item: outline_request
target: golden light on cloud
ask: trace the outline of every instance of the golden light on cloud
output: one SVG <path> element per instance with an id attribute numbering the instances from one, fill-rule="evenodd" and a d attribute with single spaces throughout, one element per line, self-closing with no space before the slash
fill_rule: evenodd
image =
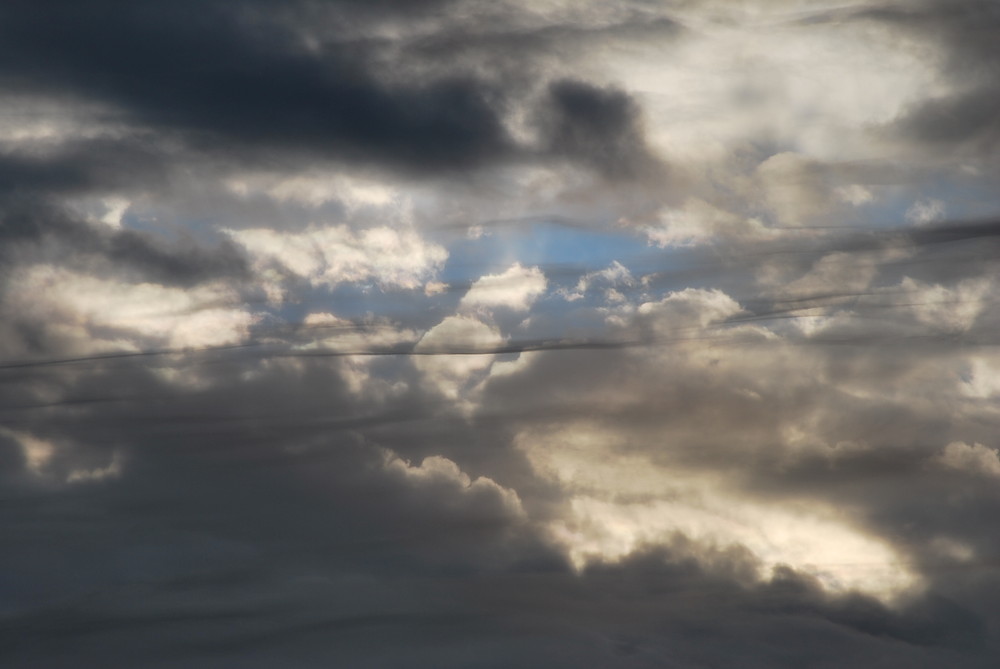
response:
<path id="1" fill-rule="evenodd" d="M 615 562 L 644 547 L 670 544 L 679 536 L 711 550 L 744 547 L 758 560 L 758 577 L 766 578 L 774 568 L 784 564 L 814 577 L 832 592 L 861 591 L 887 601 L 920 587 L 919 579 L 893 547 L 852 525 L 848 516 L 818 502 L 762 502 L 727 488 L 727 480 L 721 476 L 663 466 L 645 455 L 622 452 L 622 436 L 587 425 L 573 424 L 547 430 L 521 432 L 517 443 L 539 475 L 564 487 L 569 500 L 564 515 L 550 523 L 551 536 L 563 547 L 577 570 L 593 562 Z"/>

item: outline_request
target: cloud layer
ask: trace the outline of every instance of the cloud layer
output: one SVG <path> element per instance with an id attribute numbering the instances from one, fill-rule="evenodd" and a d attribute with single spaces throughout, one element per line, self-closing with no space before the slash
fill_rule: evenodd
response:
<path id="1" fill-rule="evenodd" d="M 822 666 L 993 667 L 999 654 L 998 619 L 1000 364 L 997 294 L 1000 205 L 995 192 L 1000 16 L 991 2 L 630 2 L 303 1 L 30 3 L 13 0 L 0 14 L 0 368 L 0 665 L 20 668 L 97 666 L 176 667 Z"/>

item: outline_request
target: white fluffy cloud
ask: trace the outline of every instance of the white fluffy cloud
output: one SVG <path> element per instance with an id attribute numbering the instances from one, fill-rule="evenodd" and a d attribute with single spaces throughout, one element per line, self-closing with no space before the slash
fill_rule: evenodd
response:
<path id="1" fill-rule="evenodd" d="M 683 290 L 672 292 L 659 301 L 642 303 L 637 310 L 640 316 L 650 320 L 659 332 L 678 332 L 684 330 L 691 332 L 692 328 L 701 329 L 739 313 L 743 310 L 736 301 L 718 289 L 707 290 L 703 289 L 687 288 Z"/>
<path id="2" fill-rule="evenodd" d="M 448 255 L 442 246 L 426 241 L 413 228 L 395 228 L 383 226 L 356 231 L 344 225 L 313 227 L 305 232 L 289 233 L 268 229 L 228 230 L 229 235 L 249 252 L 263 272 L 269 263 L 274 263 L 294 275 L 305 279 L 315 286 L 334 287 L 343 283 L 374 282 L 385 286 L 411 289 L 419 286 L 442 266 Z"/>
<path id="3" fill-rule="evenodd" d="M 546 278 L 538 267 L 523 267 L 520 263 L 516 263 L 500 274 L 486 275 L 475 281 L 460 302 L 460 308 L 469 310 L 503 308 L 519 311 L 526 311 L 545 292 L 547 284 Z"/>
<path id="4" fill-rule="evenodd" d="M 236 292 L 224 283 L 213 283 L 186 289 L 145 282 L 133 283 L 107 278 L 101 278 L 47 264 L 38 264 L 24 270 L 6 289 L 5 307 L 44 328 L 50 336 L 64 340 L 80 353 L 104 350 L 162 347 L 178 348 L 226 345 L 243 341 L 257 317 L 242 305 Z"/>

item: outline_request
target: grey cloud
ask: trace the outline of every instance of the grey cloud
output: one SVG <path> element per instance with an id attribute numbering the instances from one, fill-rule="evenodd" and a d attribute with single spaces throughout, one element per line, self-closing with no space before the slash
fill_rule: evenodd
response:
<path id="1" fill-rule="evenodd" d="M 447 575 L 397 576 L 383 586 L 379 564 L 370 564 L 346 577 L 329 576 L 315 564 L 293 573 L 272 567 L 262 571 L 255 560 L 239 568 L 231 555 L 224 571 L 202 571 L 191 578 L 124 584 L 98 595 L 46 608 L 7 623 L 7 658 L 18 668 L 41 660 L 49 666 L 68 666 L 81 655 L 110 663 L 127 657 L 136 666 L 156 666 L 156 662 L 183 662 L 191 666 L 262 666 L 291 657 L 317 663 L 344 661 L 375 666 L 460 666 L 541 661 L 567 667 L 596 662 L 636 668 L 654 663 L 680 667 L 739 662 L 746 666 L 797 666 L 838 656 L 869 662 L 931 667 L 944 662 L 956 667 L 986 667 L 983 621 L 972 612 L 942 597 L 926 597 L 895 611 L 862 596 L 828 597 L 807 577 L 783 568 L 762 584 L 748 587 L 739 582 L 741 555 L 714 555 L 716 567 L 703 568 L 682 542 L 672 548 L 640 552 L 620 564 L 592 568 L 579 577 L 557 570 L 536 569 L 480 575 L 470 583 Z"/>
<path id="2" fill-rule="evenodd" d="M 661 166 L 648 151 L 644 142 L 638 105 L 624 91 L 603 89 L 580 81 L 560 80 L 551 84 L 546 108 L 541 117 L 542 134 L 554 154 L 580 160 L 612 179 L 627 179 Z"/>
<path id="3" fill-rule="evenodd" d="M 33 266 L 50 266 L 103 279 L 169 287 L 187 288 L 215 281 L 229 282 L 238 288 L 239 282 L 249 277 L 249 263 L 243 254 L 227 240 L 212 244 L 199 241 L 183 232 L 173 240 L 147 232 L 127 229 L 110 229 L 102 224 L 81 220 L 79 216 L 34 197 L 7 200 L 0 214 L 0 236 L 6 243 L 0 254 L 0 276 L 5 279 L 0 294 L 6 299 L 12 296 L 16 282 Z M 38 353 L 46 349 L 46 331 L 52 324 L 26 318 L 8 305 L 4 307 L 7 328 L 18 331 L 12 334 Z M 256 298 L 251 287 L 245 298 L 251 300 Z"/>
<path id="4" fill-rule="evenodd" d="M 384 19 L 435 12 L 434 2 L 422 7 L 389 3 L 367 6 L 360 3 L 290 4 L 246 3 L 173 4 L 168 8 L 152 3 L 107 4 L 83 9 L 70 3 L 57 3 L 44 14 L 22 2 L 5 7 L 6 88 L 24 92 L 80 96 L 112 107 L 125 123 L 154 132 L 143 140 L 155 156 L 178 142 L 212 159 L 228 155 L 233 160 L 267 165 L 276 153 L 307 158 L 388 166 L 418 175 L 530 159 L 531 149 L 518 144 L 503 128 L 508 107 L 531 90 L 515 82 L 525 71 L 484 75 L 471 69 L 435 74 L 433 65 L 421 73 L 418 58 L 398 62 L 391 44 L 327 43 L 313 52 L 301 45 L 303 31 L 332 28 L 338 36 L 351 26 L 377 25 Z M 551 133 L 553 150 L 617 178 L 632 176 L 638 163 L 651 161 L 637 126 L 637 107 L 623 93 L 567 81 L 553 84 L 543 131 Z M 61 190 L 94 186 L 94 181 L 149 180 L 128 166 L 140 158 L 155 167 L 156 159 L 137 151 L 140 145 L 98 139 L 84 152 L 72 150 L 67 161 L 9 157 L 10 169 L 0 171 L 16 173 L 20 189 L 32 183 Z M 381 76 L 387 62 L 417 68 L 405 81 Z M 490 47 L 498 58 L 509 58 L 505 45 Z M 446 40 L 451 29 L 446 22 L 440 27 Z M 544 71 L 528 75 L 542 83 Z"/>
<path id="5" fill-rule="evenodd" d="M 602 79 L 573 60 L 589 49 L 674 38 L 696 5 L 675 3 L 548 21 L 513 5 L 490 10 L 497 21 L 484 27 L 473 2 L 53 2 L 44 7 L 16 0 L 0 10 L 0 85 L 9 91 L 100 103 L 106 128 L 87 137 L 10 135 L 0 162 L 0 294 L 6 296 L 37 266 L 116 294 L 87 308 L 88 294 L 71 292 L 51 310 L 36 281 L 0 317 L 0 664 L 7 666 L 265 667 L 736 666 L 992 667 L 998 654 L 997 487 L 988 464 L 996 446 L 996 219 L 989 216 L 906 226 L 885 223 L 903 214 L 831 204 L 836 185 L 882 186 L 905 194 L 934 174 L 890 160 L 827 162 L 803 153 L 777 179 L 804 179 L 827 227 L 765 228 L 744 236 L 721 228 L 691 248 L 643 249 L 643 239 L 587 238 L 575 260 L 527 262 L 517 254 L 597 231 L 637 232 L 617 224 L 639 209 L 653 219 L 686 166 L 667 165 L 652 150 L 641 85 Z M 285 280 L 280 297 L 265 293 L 274 276 L 221 236 L 220 228 L 301 231 L 330 225 L 362 230 L 410 226 L 453 254 L 427 289 L 382 290 L 366 281 L 329 289 Z M 457 311 L 460 292 L 516 261 L 539 266 L 551 288 L 521 318 L 478 314 L 500 344 L 417 345 L 422 334 Z M 924 3 L 826 17 L 886 24 L 937 37 L 958 64 L 994 56 L 988 6 L 964 13 Z M 969 74 L 958 98 L 926 103 L 897 125 L 935 142 L 988 137 L 991 84 Z M 239 335 L 202 347 L 103 317 L 103 310 L 167 311 L 200 334 L 222 326 L 197 324 L 221 306 L 248 318 Z M 744 200 L 756 164 L 774 147 L 754 136 L 744 165 L 711 173 L 692 190 L 740 222 L 760 213 Z M 891 605 L 850 580 L 886 556 L 923 585 Z M 474 370 L 454 401 L 429 385 L 423 356 Z M 617 253 L 632 278 L 570 300 L 556 292 L 604 269 Z M 358 178 L 358 203 L 336 182 L 316 197 L 284 200 L 278 186 L 326 184 L 342 173 Z M 120 229 L 86 219 L 86 207 L 117 195 L 131 204 Z M 981 445 L 962 467 L 944 466 L 943 449 L 955 442 Z M 474 223 L 497 243 L 455 240 Z M 516 115 L 536 139 L 514 139 L 508 125 Z M 782 532 L 809 549 L 804 557 L 782 549 Z M 858 555 L 840 556 L 841 537 L 858 542 Z M 162 306 L 124 295 L 140 285 Z M 824 578 L 831 569 L 848 580 L 840 589 Z M 575 562 L 578 547 L 605 555 Z"/>
<path id="6" fill-rule="evenodd" d="M 64 143 L 49 151 L 25 152 L 11 152 L 0 156 L 0 192 L 5 198 L 32 193 L 52 193 L 69 194 L 103 190 L 111 191 L 163 180 L 166 176 L 164 158 L 144 146 L 142 138 L 104 139 Z"/>
<path id="7" fill-rule="evenodd" d="M 985 143 L 987 148 L 995 143 L 998 119 L 996 111 L 998 99 L 997 90 L 974 90 L 968 93 L 961 94 L 942 100 L 933 100 L 921 105 L 902 121 L 903 130 L 929 142 L 949 143 L 973 140 Z"/>
<path id="8" fill-rule="evenodd" d="M 415 348 L 416 341 L 371 346 L 315 347 L 317 338 L 336 332 L 377 333 L 379 326 L 363 322 L 307 326 L 291 323 L 256 328 L 256 341 L 192 350 L 166 349 L 0 362 L 0 368 L 13 369 L 102 362 L 118 359 L 182 355 L 186 365 L 196 365 L 220 353 L 238 364 L 269 358 L 307 358 L 502 355 L 538 351 L 594 351 L 671 346 L 699 340 L 733 342 L 725 326 L 801 318 L 811 310 L 850 306 L 855 316 L 848 329 L 832 330 L 810 340 L 813 345 L 864 344 L 880 341 L 890 344 L 899 337 L 918 336 L 929 346 L 949 344 L 951 333 L 921 326 L 918 330 L 902 328 L 874 329 L 863 324 L 878 326 L 878 319 L 898 315 L 925 304 L 916 293 L 897 284 L 903 275 L 952 286 L 965 279 L 988 276 L 993 264 L 993 242 L 999 229 L 993 221 L 951 221 L 917 228 L 892 228 L 875 232 L 835 229 L 817 238 L 760 243 L 744 249 L 741 258 L 720 263 L 706 255 L 698 262 L 692 252 L 689 268 L 651 273 L 643 283 L 621 288 L 636 297 L 652 288 L 666 291 L 682 282 L 734 273 L 735 278 L 764 262 L 779 261 L 794 272 L 804 273 L 815 263 L 833 257 L 843 273 L 856 273 L 859 267 L 874 266 L 879 274 L 877 286 L 864 290 L 819 290 L 782 294 L 732 285 L 732 295 L 747 308 L 713 328 L 680 328 L 668 334 L 654 333 L 639 326 L 614 332 L 598 331 L 589 336 L 541 338 L 520 337 L 498 345 L 452 344 Z M 77 251 L 94 254 L 87 267 L 102 259 L 109 272 L 121 277 L 124 268 L 133 267 L 137 277 L 185 287 L 217 277 L 238 279 L 247 275 L 246 259 L 230 244 L 207 247 L 187 238 L 173 244 L 133 230 L 103 231 L 76 220 L 58 211 L 29 209 L 20 217 L 10 217 L 25 229 L 52 224 Z M 559 265 L 545 268 L 545 275 L 579 278 L 596 267 Z M 968 344 L 989 345 L 995 341 L 986 323 L 964 335 Z M 416 325 L 415 314 L 399 313 L 398 326 Z M 313 343 L 313 348 L 290 350 L 287 345 Z M 641 262 L 667 262 L 653 253 Z M 449 290 L 464 289 L 460 282 Z"/>
<path id="9" fill-rule="evenodd" d="M 5 69 L 6 85 L 24 90 L 72 92 L 115 105 L 138 122 L 188 134 L 191 144 L 209 152 L 239 150 L 255 142 L 271 147 L 346 159 L 373 159 L 411 167 L 447 168 L 471 165 L 509 150 L 495 105 L 501 99 L 491 85 L 467 77 L 392 86 L 381 84 L 367 71 L 362 53 L 310 54 L 295 43 L 293 34 L 281 24 L 257 20 L 268 5 L 259 3 L 160 6 L 154 3 L 112 3 L 84 8 L 63 2 L 43 12 L 24 3 L 13 3 L 4 9 L 6 62 L 19 64 Z M 292 14 L 306 6 L 273 7 L 269 10 Z"/>
<path id="10" fill-rule="evenodd" d="M 946 72 L 952 91 L 941 97 L 928 98 L 915 104 L 912 110 L 896 122 L 894 129 L 909 137 L 942 145 L 976 142 L 971 148 L 987 154 L 996 142 L 998 116 L 996 112 L 1000 91 L 995 84 L 1000 65 L 1000 51 L 997 47 L 1000 19 L 995 3 L 979 0 L 955 2 L 932 1 L 890 5 L 848 13 L 852 18 L 868 20 L 895 27 L 933 45 L 942 46 L 946 60 Z"/>
<path id="11" fill-rule="evenodd" d="M 104 603 L 58 604 L 9 617 L 8 659 L 14 667 L 71 662 L 47 642 L 57 638 L 78 657 L 115 661 L 127 649 L 134 662 L 154 664 L 152 656 L 222 666 L 288 658 L 293 644 L 326 661 L 369 658 L 383 666 L 445 666 L 478 662 L 468 646 L 511 663 L 546 658 L 572 667 L 593 659 L 636 667 L 663 657 L 681 667 L 707 662 L 747 661 L 748 666 L 793 666 L 831 656 L 923 666 L 984 666 L 993 649 L 982 614 L 937 595 L 895 612 L 864 596 L 829 597 L 803 576 L 787 571 L 757 586 L 745 586 L 738 557 L 720 576 L 703 571 L 713 558 L 700 552 L 638 556 L 573 577 L 541 540 L 507 516 L 488 494 L 479 505 L 454 505 L 450 500 L 462 490 L 444 479 L 424 489 L 380 472 L 381 461 L 373 442 L 391 446 L 417 464 L 423 456 L 444 452 L 470 470 L 489 464 L 481 451 L 495 449 L 492 457 L 511 458 L 503 428 L 495 441 L 484 435 L 530 416 L 512 410 L 512 402 L 532 402 L 541 421 L 560 417 L 556 409 L 536 406 L 539 395 L 593 418 L 604 403 L 596 379 L 610 380 L 657 399 L 635 412 L 605 409 L 604 420 L 632 431 L 647 420 L 646 436 L 690 425 L 692 438 L 710 420 L 716 432 L 700 446 L 716 448 L 720 434 L 741 434 L 741 449 L 756 438 L 768 439 L 784 417 L 836 400 L 820 433 L 836 438 L 878 435 L 880 425 L 914 422 L 908 437 L 895 428 L 885 438 L 937 438 L 926 429 L 940 417 L 919 418 L 896 407 L 850 404 L 818 388 L 772 405 L 771 417 L 758 415 L 752 403 L 727 391 L 723 377 L 700 381 L 679 365 L 666 383 L 650 383 L 641 357 L 622 351 L 544 351 L 525 378 L 493 382 L 487 404 L 501 419 L 464 430 L 452 423 L 357 423 L 331 433 L 329 415 L 362 417 L 368 403 L 345 392 L 338 361 L 308 359 L 303 371 L 242 361 L 200 365 L 215 386 L 192 393 L 156 380 L 146 358 L 99 362 L 66 378 L 79 389 L 109 387 L 136 402 L 44 408 L 38 416 L 19 415 L 16 428 L 75 444 L 53 461 L 53 472 L 101 463 L 115 447 L 127 453 L 123 479 L 81 484 L 60 494 L 20 493 L 5 517 L 17 529 L 20 549 L 6 557 L 30 584 L 43 582 L 40 570 L 60 572 L 53 592 L 106 590 Z M 889 463 L 901 482 L 888 490 L 873 468 L 844 462 L 836 469 L 820 468 L 832 480 L 810 492 L 848 488 L 857 502 L 881 500 L 884 516 L 870 519 L 891 529 L 933 509 L 912 496 L 911 478 Z M 305 570 L 317 576 L 324 602 L 300 593 L 283 573 Z M 770 495 L 787 495 L 811 480 L 793 467 L 771 481 Z M 434 416 L 441 409 L 411 394 L 393 402 L 410 416 Z M 44 548 L 54 532 L 76 560 L 74 570 Z M 914 543 L 948 526 L 948 513 L 912 535 Z M 533 488 L 528 472 L 513 473 L 512 486 L 524 494 Z M 100 564 L 133 564 L 131 577 L 111 576 Z M 366 598 L 360 612 L 330 607 L 358 595 Z M 399 569 L 392 595 L 375 584 Z M 173 603 L 183 579 L 193 579 L 184 603 Z M 369 585 L 351 586 L 336 579 L 346 571 Z M 856 434 L 846 433 L 837 411 L 849 416 Z M 713 456 L 692 447 L 694 461 L 711 462 Z M 264 374 L 251 383 L 239 379 L 255 368 Z M 939 587 L 951 587 L 939 571 L 929 569 Z M 867 471 L 879 494 L 857 476 Z M 403 366 L 383 373 L 406 378 Z M 71 531 L 87 518 L 88 533 Z M 139 647 L 128 639 L 157 638 Z M 831 366 L 848 362 L 834 353 Z M 39 598 L 29 590 L 19 602 Z M 809 634 L 808 646 L 793 640 Z"/>
<path id="12" fill-rule="evenodd" d="M 345 418 L 367 408 L 344 390 L 336 365 L 311 365 L 302 373 L 274 368 L 249 386 L 238 381 L 246 368 L 206 367 L 216 387 L 193 394 L 155 379 L 154 368 L 145 363 L 93 371 L 64 385 L 80 388 L 105 387 L 133 400 L 96 406 L 78 404 L 44 407 L 4 422 L 57 445 L 42 479 L 18 465 L 19 450 L 5 437 L 3 452 L 24 486 L 5 485 L 2 524 L 18 550 L 4 552 L 4 572 L 20 574 L 16 581 L 3 580 L 4 599 L 15 608 L 5 615 L 3 654 L 9 666 L 54 665 L 85 659 L 114 662 L 126 651 L 137 666 L 151 666 L 164 657 L 189 662 L 244 663 L 259 654 L 287 654 L 290 643 L 320 644 L 320 654 L 331 659 L 363 652 L 366 644 L 329 636 L 361 630 L 398 630 L 418 647 L 437 637 L 444 648 L 469 631 L 453 621 L 470 617 L 461 609 L 434 610 L 436 599 L 419 595 L 422 580 L 436 579 L 453 588 L 454 575 L 515 565 L 544 571 L 563 569 L 560 559 L 511 510 L 497 488 L 484 483 L 467 488 L 446 469 L 414 477 L 402 463 L 388 469 L 379 448 L 359 434 L 380 434 L 418 467 L 423 456 L 441 453 L 430 437 L 410 428 L 391 438 L 391 422 L 358 423 L 349 431 L 332 431 L 325 419 L 331 410 Z M 125 476 L 51 489 L 68 471 L 107 459 L 113 450 L 123 452 Z M 292 574 L 304 572 L 332 585 L 305 589 Z M 419 398 L 408 396 L 400 408 L 421 414 Z M 378 584 L 385 577 L 403 583 L 402 595 Z"/>

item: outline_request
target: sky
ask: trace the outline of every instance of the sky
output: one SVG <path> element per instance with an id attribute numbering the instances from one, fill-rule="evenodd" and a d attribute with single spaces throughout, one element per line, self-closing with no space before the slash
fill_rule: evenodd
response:
<path id="1" fill-rule="evenodd" d="M 1000 345 L 1000 5 L 990 0 L 368 0 L 5 0 L 0 12 L 0 665 L 13 669 L 128 667 L 143 669 L 624 667 L 667 669 L 821 667 L 995 668 L 1000 657 Z"/>

